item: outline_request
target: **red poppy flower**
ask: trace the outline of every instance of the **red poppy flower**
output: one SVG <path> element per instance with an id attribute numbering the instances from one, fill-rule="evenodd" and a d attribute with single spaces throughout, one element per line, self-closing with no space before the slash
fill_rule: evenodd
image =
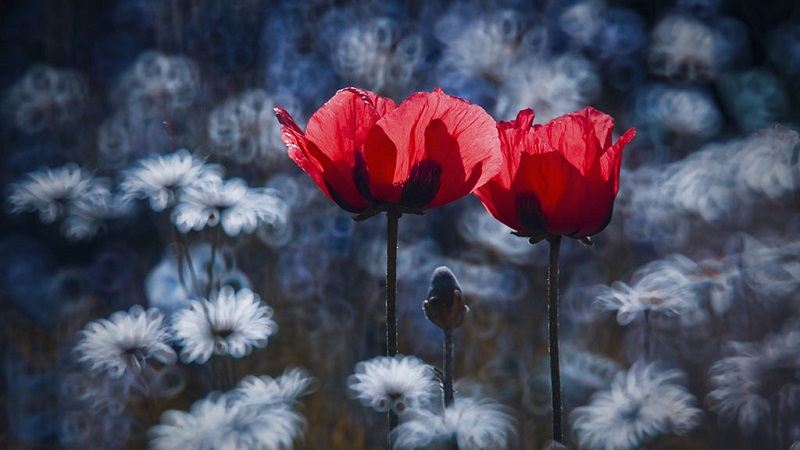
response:
<path id="1" fill-rule="evenodd" d="M 602 231 L 611 219 L 614 201 L 618 191 L 622 152 L 636 134 L 631 128 L 612 145 L 613 118 L 592 108 L 586 109 L 559 117 L 544 125 L 532 125 L 534 114 L 530 108 L 519 112 L 515 121 L 497 123 L 504 162 L 499 173 L 475 192 L 486 209 L 496 218 L 533 242 L 546 238 L 565 235 L 573 238 L 582 239 Z"/>
<path id="2" fill-rule="evenodd" d="M 391 100 L 365 90 L 347 88 L 339 91 L 310 117 L 305 133 L 300 129 L 288 113 L 279 107 L 274 108 L 290 158 L 307 173 L 330 199 L 346 210 L 364 216 L 392 208 L 400 212 L 417 212 L 442 205 L 464 196 L 496 174 L 502 161 L 495 122 L 481 107 L 440 91 L 415 93 L 398 106 Z"/>

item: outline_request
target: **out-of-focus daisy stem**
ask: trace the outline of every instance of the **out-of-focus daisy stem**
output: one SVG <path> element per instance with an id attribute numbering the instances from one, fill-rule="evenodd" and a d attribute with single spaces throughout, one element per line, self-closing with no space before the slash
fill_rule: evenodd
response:
<path id="1" fill-rule="evenodd" d="M 396 300 L 396 271 L 398 236 L 398 225 L 400 214 L 398 211 L 390 209 L 387 212 L 387 255 L 386 288 L 385 316 L 386 322 L 386 356 L 395 356 L 397 353 L 397 323 Z M 390 410 L 387 415 L 389 433 L 397 426 L 398 420 L 396 415 Z M 390 434 L 388 441 L 388 449 L 392 446 Z"/>
<path id="2" fill-rule="evenodd" d="M 652 327 L 650 319 L 650 310 L 645 310 L 643 314 L 644 320 L 644 344 L 643 342 L 645 358 L 648 362 L 652 361 L 653 357 L 652 340 Z"/>
<path id="3" fill-rule="evenodd" d="M 551 385 L 553 440 L 563 444 L 562 417 L 562 405 L 559 360 L 558 331 L 558 298 L 559 294 L 558 279 L 558 265 L 561 237 L 557 236 L 549 239 L 549 260 L 547 289 L 548 303 L 549 352 L 550 362 Z"/>
<path id="4" fill-rule="evenodd" d="M 178 271 L 181 282 L 183 285 L 183 264 L 185 261 L 188 267 L 192 285 L 193 294 L 198 296 L 201 295 L 197 278 L 189 247 L 188 239 L 185 234 L 179 232 L 177 228 L 173 228 L 175 235 L 176 246 L 178 249 L 177 255 L 178 263 Z M 192 294 L 188 292 L 188 290 L 185 285 L 184 287 L 191 296 Z"/>
<path id="5" fill-rule="evenodd" d="M 207 268 L 207 275 L 208 283 L 206 291 L 206 298 L 210 299 L 215 288 L 213 274 L 216 263 L 217 254 L 220 242 L 220 226 L 216 226 L 211 233 L 211 249 L 210 262 Z"/>

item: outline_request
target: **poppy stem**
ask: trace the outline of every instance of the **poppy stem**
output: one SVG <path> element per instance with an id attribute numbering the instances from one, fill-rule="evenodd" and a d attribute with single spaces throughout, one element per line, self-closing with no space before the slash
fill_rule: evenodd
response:
<path id="1" fill-rule="evenodd" d="M 397 246 L 398 244 L 398 225 L 400 214 L 397 210 L 389 209 L 387 212 L 387 255 L 386 288 L 385 316 L 386 322 L 386 355 L 391 357 L 397 355 L 397 339 L 396 281 Z M 388 411 L 387 417 L 389 432 L 388 446 L 391 448 L 391 431 L 397 426 L 398 420 L 397 416 L 392 411 Z"/>
<path id="2" fill-rule="evenodd" d="M 558 279 L 558 265 L 561 237 L 557 236 L 549 239 L 549 261 L 547 291 L 548 301 L 549 356 L 550 360 L 551 384 L 553 440 L 563 444 L 562 417 L 562 404 L 559 359 L 558 332 L 558 298 L 559 294 Z"/>
<path id="3" fill-rule="evenodd" d="M 453 332 L 453 328 L 447 328 L 444 330 L 443 369 L 443 400 L 445 409 L 454 404 L 453 371 L 453 363 L 454 349 Z"/>

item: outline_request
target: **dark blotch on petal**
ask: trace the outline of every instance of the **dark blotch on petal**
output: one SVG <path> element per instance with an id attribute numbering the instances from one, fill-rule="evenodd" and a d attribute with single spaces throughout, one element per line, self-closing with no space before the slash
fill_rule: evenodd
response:
<path id="1" fill-rule="evenodd" d="M 355 156 L 353 172 L 353 181 L 359 193 L 367 200 L 372 200 L 369 183 L 369 176 L 365 159 L 361 151 L 356 151 Z"/>
<path id="2" fill-rule="evenodd" d="M 440 165 L 432 160 L 428 159 L 416 163 L 412 168 L 410 176 L 403 186 L 401 197 L 400 205 L 410 208 L 422 208 L 429 204 L 437 194 L 441 184 L 441 178 L 442 170 Z"/>
<path id="3" fill-rule="evenodd" d="M 362 208 L 358 208 L 350 204 L 342 198 L 329 182 L 325 181 L 326 186 L 330 195 L 332 199 L 338 206 L 347 211 L 356 214 L 362 212 L 363 210 Z"/>
<path id="4" fill-rule="evenodd" d="M 545 235 L 547 227 L 545 217 L 542 211 L 540 202 L 534 193 L 523 193 L 516 196 L 516 206 L 518 219 L 524 228 L 524 231 L 532 235 Z"/>

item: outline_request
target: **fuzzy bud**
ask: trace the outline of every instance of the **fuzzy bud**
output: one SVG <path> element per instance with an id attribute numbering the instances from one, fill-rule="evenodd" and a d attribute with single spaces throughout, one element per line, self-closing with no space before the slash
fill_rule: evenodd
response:
<path id="1" fill-rule="evenodd" d="M 427 299 L 423 303 L 423 309 L 427 319 L 443 330 L 452 329 L 460 326 L 466 313 L 469 309 L 465 304 L 461 288 L 455 276 L 449 268 L 442 266 L 434 270 Z"/>

